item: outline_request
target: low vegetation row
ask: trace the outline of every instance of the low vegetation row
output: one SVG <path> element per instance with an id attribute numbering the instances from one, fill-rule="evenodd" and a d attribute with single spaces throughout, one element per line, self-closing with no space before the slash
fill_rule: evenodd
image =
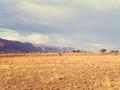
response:
<path id="1" fill-rule="evenodd" d="M 94 53 L 92 52 L 91 52 L 83 50 L 74 50 L 72 51 L 67 51 L 53 52 L 40 52 L 36 51 L 32 52 L 0 52 L 0 55 L 37 55 L 48 54 L 52 53 L 50 54 L 55 54 L 62 55 L 66 53 L 78 53 L 85 54 Z M 99 54 L 111 54 L 118 55 L 119 53 L 119 51 L 117 50 L 112 50 L 108 51 L 107 49 L 101 49 L 99 52 Z M 96 53 L 97 53 L 97 52 L 96 51 Z"/>
<path id="2" fill-rule="evenodd" d="M 117 50 L 112 50 L 108 51 L 107 49 L 101 49 L 100 52 L 102 54 L 115 54 L 115 55 L 119 54 L 119 51 Z"/>

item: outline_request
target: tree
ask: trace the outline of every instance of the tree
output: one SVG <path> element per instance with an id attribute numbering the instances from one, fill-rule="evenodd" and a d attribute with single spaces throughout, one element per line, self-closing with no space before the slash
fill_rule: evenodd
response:
<path id="1" fill-rule="evenodd" d="M 119 54 L 119 51 L 117 50 L 112 50 L 111 49 L 110 54 L 114 54 L 115 55 Z"/>
<path id="2" fill-rule="evenodd" d="M 116 51 L 112 50 L 108 53 L 113 54 L 114 54 L 114 52 Z"/>
<path id="3" fill-rule="evenodd" d="M 72 50 L 73 53 L 76 53 L 76 50 Z"/>
<path id="4" fill-rule="evenodd" d="M 119 51 L 117 50 L 112 50 L 111 49 L 110 54 L 114 54 L 115 55 L 119 54 Z"/>
<path id="5" fill-rule="evenodd" d="M 76 50 L 77 54 L 78 53 L 82 52 L 80 50 Z"/>
<path id="6" fill-rule="evenodd" d="M 101 54 L 105 54 L 107 51 L 107 49 L 101 49 L 100 52 Z"/>

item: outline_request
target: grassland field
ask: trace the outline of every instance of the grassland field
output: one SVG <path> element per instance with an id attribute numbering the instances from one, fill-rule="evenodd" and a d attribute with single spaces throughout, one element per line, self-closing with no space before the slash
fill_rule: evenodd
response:
<path id="1" fill-rule="evenodd" d="M 44 54 L 42 55 L 1 55 L 0 58 L 0 90 L 120 90 L 120 55 L 110 55 L 90 54 L 64 54 L 60 56 L 59 54 Z"/>

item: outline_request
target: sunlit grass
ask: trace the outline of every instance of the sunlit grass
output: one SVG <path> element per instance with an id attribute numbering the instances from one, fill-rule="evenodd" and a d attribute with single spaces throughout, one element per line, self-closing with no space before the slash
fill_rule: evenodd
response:
<path id="1" fill-rule="evenodd" d="M 118 55 L 85 55 L 67 54 L 62 56 L 56 55 L 37 55 L 19 56 L 8 57 L 10 56 L 4 57 L 0 57 L 0 90 L 119 90 L 120 88 L 120 56 Z"/>

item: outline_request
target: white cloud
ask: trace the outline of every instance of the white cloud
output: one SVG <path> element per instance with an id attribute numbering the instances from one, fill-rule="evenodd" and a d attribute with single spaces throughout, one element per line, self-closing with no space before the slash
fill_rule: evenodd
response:
<path id="1" fill-rule="evenodd" d="M 12 40 L 22 40 L 23 37 L 18 33 L 16 31 L 9 29 L 4 28 L 0 28 L 0 37 L 5 39 Z"/>
<path id="2" fill-rule="evenodd" d="M 0 28 L 0 38 L 2 38 L 10 40 L 14 40 L 28 42 L 39 44 L 47 44 L 59 46 L 67 46 L 71 45 L 71 40 L 64 36 L 56 33 L 52 34 L 46 34 L 36 33 L 26 34 L 24 35 L 19 33 L 14 30 L 4 28 Z"/>
<path id="3" fill-rule="evenodd" d="M 34 34 L 31 34 L 27 35 L 29 34 L 23 35 L 13 30 L 4 28 L 0 28 L 0 38 L 3 38 L 9 40 L 15 40 L 28 42 L 35 43 L 43 44 L 47 42 L 48 42 L 48 36 L 47 35 L 37 34 L 32 33 Z"/>
<path id="4" fill-rule="evenodd" d="M 25 2 L 21 2 L 21 4 L 20 9 L 21 7 L 23 11 L 24 10 L 29 13 L 36 16 L 37 17 L 39 17 L 47 20 L 52 18 L 52 19 L 56 18 L 54 19 L 61 20 L 63 18 L 67 18 L 70 14 L 71 10 L 70 12 L 70 9 L 63 6 L 59 6 L 47 4 L 38 3 L 34 1 L 23 1 Z"/>
<path id="5" fill-rule="evenodd" d="M 31 34 L 26 36 L 26 40 L 28 40 L 30 42 L 38 44 L 43 44 L 47 43 L 49 39 L 47 35 L 37 34 Z"/>
<path id="6" fill-rule="evenodd" d="M 35 2 L 48 5 L 49 6 L 50 5 L 54 6 L 57 5 L 61 5 L 64 9 L 64 6 L 69 6 L 74 7 L 78 6 L 79 7 L 86 7 L 97 10 L 106 10 L 118 7 L 120 7 L 120 0 L 29 0 L 24 0 L 24 3 L 26 1 L 28 3 L 29 2 L 28 6 L 29 4 L 30 6 L 30 1 L 32 5 L 34 2 Z M 48 8 L 45 9 L 50 10 Z"/>
<path id="7" fill-rule="evenodd" d="M 86 3 L 90 8 L 98 10 L 106 10 L 118 7 L 120 6 L 120 0 L 86 0 Z"/>
<path id="8" fill-rule="evenodd" d="M 50 33 L 49 38 L 50 38 L 48 43 L 53 45 L 60 46 L 71 46 L 72 44 L 72 43 L 71 39 L 63 35 L 55 33 L 51 34 Z"/>

